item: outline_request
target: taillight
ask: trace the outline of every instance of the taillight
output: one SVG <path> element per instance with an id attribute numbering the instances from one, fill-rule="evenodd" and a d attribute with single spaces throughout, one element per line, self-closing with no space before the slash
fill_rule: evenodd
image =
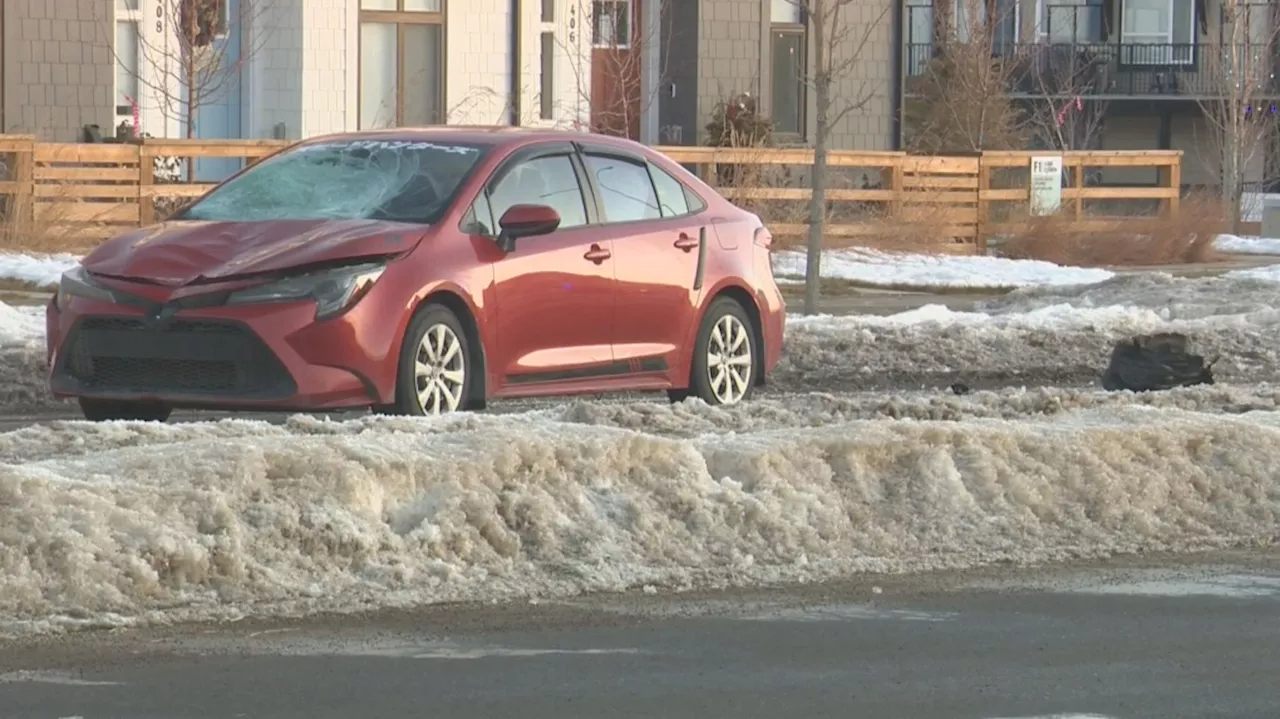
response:
<path id="1" fill-rule="evenodd" d="M 754 244 L 771 251 L 772 248 L 773 236 L 765 227 L 761 226 L 756 229 L 754 233 L 753 240 Z"/>

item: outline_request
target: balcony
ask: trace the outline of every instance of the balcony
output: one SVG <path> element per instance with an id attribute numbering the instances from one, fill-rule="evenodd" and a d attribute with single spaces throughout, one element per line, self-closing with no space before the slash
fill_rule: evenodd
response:
<path id="1" fill-rule="evenodd" d="M 994 54 L 996 61 L 1006 63 L 1009 70 L 1011 95 L 1025 97 L 1071 97 L 1167 99 L 1200 99 L 1224 96 L 1224 88 L 1244 82 L 1251 90 L 1231 90 L 1232 95 L 1259 98 L 1280 98 L 1280 59 L 1267 45 L 1227 46 L 1216 44 L 1023 43 L 1002 45 Z M 906 63 L 909 95 L 911 90 L 910 78 L 923 78 L 930 72 L 930 61 L 940 56 L 933 44 L 908 45 Z"/>

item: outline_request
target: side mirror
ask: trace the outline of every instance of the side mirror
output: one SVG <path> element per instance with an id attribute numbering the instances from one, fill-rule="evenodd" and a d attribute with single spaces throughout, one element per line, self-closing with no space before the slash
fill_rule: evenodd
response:
<path id="1" fill-rule="evenodd" d="M 548 234 L 556 230 L 561 222 L 558 212 L 551 206 L 531 204 L 518 204 L 510 207 L 499 220 L 500 230 L 497 240 L 499 247 L 505 252 L 513 251 L 515 239 Z"/>

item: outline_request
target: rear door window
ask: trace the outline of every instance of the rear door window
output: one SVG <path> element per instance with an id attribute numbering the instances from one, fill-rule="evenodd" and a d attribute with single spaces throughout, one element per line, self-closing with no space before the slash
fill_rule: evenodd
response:
<path id="1" fill-rule="evenodd" d="M 615 223 L 657 219 L 662 217 L 657 194 L 646 165 L 610 156 L 586 154 L 585 165 L 601 195 L 605 215 L 604 222 Z"/>
<path id="2" fill-rule="evenodd" d="M 661 211 L 663 217 L 676 217 L 689 214 L 690 210 L 685 186 L 678 180 L 662 169 L 654 165 L 650 165 L 649 169 L 654 183 Z"/>

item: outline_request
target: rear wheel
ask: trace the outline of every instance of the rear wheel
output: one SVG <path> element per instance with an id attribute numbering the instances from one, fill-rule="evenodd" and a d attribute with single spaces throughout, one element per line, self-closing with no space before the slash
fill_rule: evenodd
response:
<path id="1" fill-rule="evenodd" d="M 673 390 L 668 393 L 672 401 L 679 401 L 688 396 L 695 396 L 712 405 L 735 405 L 749 398 L 756 383 L 756 363 L 755 353 L 758 343 L 750 320 L 744 308 L 736 301 L 725 296 L 715 300 L 707 310 L 695 342 L 689 390 Z"/>
<path id="2" fill-rule="evenodd" d="M 439 415 L 470 409 L 472 405 L 472 349 L 461 323 L 453 312 L 443 305 L 431 304 L 416 314 L 407 328 L 399 361 L 395 405 L 389 409 L 392 413 L 407 415 Z"/>
<path id="3" fill-rule="evenodd" d="M 171 413 L 171 408 L 160 404 L 87 398 L 79 398 L 79 404 L 85 419 L 96 422 L 117 420 L 166 422 Z"/>

